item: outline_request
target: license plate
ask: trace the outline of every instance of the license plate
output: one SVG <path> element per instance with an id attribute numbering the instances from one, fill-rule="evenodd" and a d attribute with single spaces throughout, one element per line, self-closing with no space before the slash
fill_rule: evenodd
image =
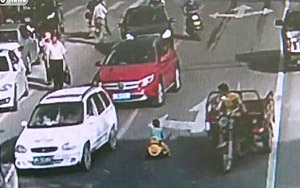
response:
<path id="1" fill-rule="evenodd" d="M 47 165 L 52 164 L 53 160 L 53 159 L 52 155 L 51 157 L 34 157 L 33 161 L 33 165 Z"/>
<path id="2" fill-rule="evenodd" d="M 113 100 L 124 100 L 132 98 L 131 97 L 130 93 L 116 93 L 118 94 L 113 94 Z"/>

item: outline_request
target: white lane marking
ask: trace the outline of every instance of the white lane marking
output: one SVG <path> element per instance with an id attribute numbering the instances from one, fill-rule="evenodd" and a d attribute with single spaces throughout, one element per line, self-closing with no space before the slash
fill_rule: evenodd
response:
<path id="1" fill-rule="evenodd" d="M 272 152 L 269 154 L 268 165 L 267 177 L 266 188 L 275 188 L 276 179 L 277 163 L 278 147 L 280 134 L 280 130 L 282 114 L 282 100 L 283 96 L 284 88 L 285 73 L 279 71 L 278 75 L 276 88 L 275 99 L 275 122 L 273 144 Z M 290 6 L 290 4 L 289 0 L 285 0 L 285 4 L 284 13 L 282 18 L 285 18 L 286 13 Z M 283 42 L 281 39 L 281 57 L 283 57 Z"/>
<path id="2" fill-rule="evenodd" d="M 129 6 L 129 8 L 133 8 L 138 6 L 145 2 L 145 0 L 137 0 L 137 1 Z"/>
<path id="3" fill-rule="evenodd" d="M 189 110 L 189 112 L 198 112 L 194 121 L 188 121 L 172 120 L 168 120 L 168 114 L 165 115 L 159 118 L 160 122 L 161 120 L 162 127 L 167 128 L 178 130 L 187 130 L 191 132 L 189 133 L 200 133 L 204 131 L 205 129 L 205 111 L 206 99 L 204 99 L 204 100 L 198 103 Z M 152 127 L 152 123 L 149 123 L 148 126 L 151 127 Z"/>
<path id="4" fill-rule="evenodd" d="M 75 13 L 76 12 L 81 10 L 85 8 L 87 6 L 83 5 L 79 5 L 81 6 L 78 6 L 70 10 L 65 13 L 64 14 L 65 17 L 69 16 Z"/>
<path id="5" fill-rule="evenodd" d="M 139 109 L 135 109 L 129 116 L 129 117 L 121 127 L 118 132 L 117 138 L 120 139 L 122 138 L 127 131 L 137 115 L 139 111 Z"/>
<path id="6" fill-rule="evenodd" d="M 108 8 L 108 10 L 115 10 L 120 7 L 120 6 L 124 4 L 124 2 L 122 1 L 118 1 L 120 2 L 117 2 Z"/>

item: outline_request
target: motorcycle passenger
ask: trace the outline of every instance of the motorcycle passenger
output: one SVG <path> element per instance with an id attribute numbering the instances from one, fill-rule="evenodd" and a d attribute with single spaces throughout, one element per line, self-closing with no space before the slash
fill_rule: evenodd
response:
<path id="1" fill-rule="evenodd" d="M 111 34 L 108 26 L 107 19 L 107 15 L 108 11 L 105 5 L 105 4 L 104 0 L 98 0 L 99 4 L 95 7 L 93 14 L 92 23 L 91 25 L 97 29 L 100 29 L 100 33 L 99 35 L 101 40 L 103 33 L 103 29 L 101 27 L 105 26 L 106 31 L 109 35 Z"/>
<path id="2" fill-rule="evenodd" d="M 160 121 L 158 119 L 154 119 L 152 122 L 151 133 L 151 138 L 155 137 L 155 138 L 159 140 L 162 147 L 164 151 L 164 153 L 167 153 L 169 157 L 170 155 L 170 151 L 168 145 L 163 142 L 164 136 L 163 130 L 160 126 Z"/>

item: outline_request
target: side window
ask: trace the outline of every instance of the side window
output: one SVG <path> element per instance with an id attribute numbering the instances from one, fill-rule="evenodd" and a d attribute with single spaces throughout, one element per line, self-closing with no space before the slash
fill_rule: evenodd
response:
<path id="1" fill-rule="evenodd" d="M 19 58 L 17 56 L 14 51 L 9 51 L 8 54 L 12 64 L 14 72 L 15 71 L 19 70 L 18 69 Z"/>
<path id="2" fill-rule="evenodd" d="M 19 29 L 22 37 L 22 38 L 27 39 L 29 38 L 29 36 L 26 28 L 23 24 L 22 27 L 21 25 Z"/>
<path id="3" fill-rule="evenodd" d="M 162 40 L 158 42 L 157 45 L 158 54 L 160 61 L 164 61 L 165 56 L 168 54 L 170 47 L 169 41 L 167 40 Z"/>
<path id="4" fill-rule="evenodd" d="M 101 114 L 105 109 L 104 105 L 101 100 L 97 94 L 94 94 L 92 97 L 95 103 L 98 113 L 99 114 Z"/>
<path id="5" fill-rule="evenodd" d="M 95 107 L 95 103 L 92 97 L 92 96 L 88 98 L 87 103 L 87 115 L 89 116 L 93 116 L 97 115 L 97 111 Z"/>
<path id="6" fill-rule="evenodd" d="M 110 105 L 110 101 L 105 93 L 101 91 L 100 93 L 99 91 L 99 94 L 104 102 L 106 107 L 108 107 Z"/>

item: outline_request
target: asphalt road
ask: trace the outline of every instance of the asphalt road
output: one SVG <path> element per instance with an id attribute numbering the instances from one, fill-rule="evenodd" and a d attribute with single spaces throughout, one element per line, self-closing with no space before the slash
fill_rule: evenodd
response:
<path id="1" fill-rule="evenodd" d="M 214 158 L 204 133 L 191 134 L 187 131 L 171 130 L 172 134 L 171 140 L 167 141 L 172 152 L 172 157 L 168 159 L 154 160 L 146 160 L 145 154 L 149 133 L 147 125 L 154 118 L 158 118 L 168 114 L 170 119 L 184 121 L 194 121 L 196 116 L 197 112 L 188 112 L 192 107 L 204 100 L 211 90 L 215 90 L 217 85 L 221 82 L 228 82 L 232 88 L 249 89 L 256 89 L 263 96 L 270 90 L 275 90 L 280 58 L 280 30 L 275 28 L 273 24 L 274 20 L 282 16 L 284 7 L 282 1 L 273 1 L 270 7 L 274 12 L 264 16 L 253 16 L 236 19 L 212 18 L 208 15 L 218 12 L 222 13 L 243 4 L 252 7 L 254 11 L 261 10 L 264 5 L 264 1 L 240 1 L 236 4 L 230 0 L 219 1 L 215 0 L 205 1 L 202 14 L 205 27 L 201 41 L 192 41 L 183 36 L 183 19 L 180 7 L 182 0 L 166 0 L 166 8 L 169 16 L 176 18 L 175 28 L 177 36 L 176 45 L 181 60 L 182 74 L 182 89 L 177 93 L 167 94 L 166 103 L 160 108 L 150 108 L 145 105 L 124 105 L 118 108 L 120 122 L 119 147 L 115 152 L 108 152 L 104 149 L 97 151 L 93 157 L 94 161 L 92 169 L 87 173 L 81 173 L 75 168 L 32 171 L 21 172 L 20 181 L 22 187 L 31 188 L 39 187 L 43 188 L 62 187 L 94 188 L 103 187 L 142 188 L 163 187 L 197 187 L 212 188 L 216 187 L 261 188 L 266 187 L 268 156 L 260 154 L 250 154 L 242 160 L 238 160 L 232 172 L 225 175 L 219 172 L 216 167 Z M 81 0 L 64 0 L 63 5 L 66 16 L 66 34 L 64 38 L 68 51 L 67 58 L 72 74 L 74 86 L 90 82 L 97 69 L 93 64 L 104 57 L 94 47 L 94 41 L 86 39 L 87 25 L 83 17 L 85 1 Z M 286 80 L 286 94 L 284 98 L 285 103 L 283 113 L 282 143 L 280 145 L 277 185 L 299 187 L 297 173 L 299 168 L 292 168 L 300 162 L 295 152 L 292 159 L 297 164 L 290 164 L 291 155 L 285 155 L 291 151 L 298 152 L 297 145 L 298 132 L 296 126 L 298 108 L 292 105 L 299 95 L 293 89 L 298 81 L 297 73 L 288 73 Z M 21 130 L 20 122 L 28 119 L 32 111 L 39 100 L 49 89 L 43 85 L 41 66 L 35 66 L 36 73 L 31 78 L 31 89 L 29 98 L 22 99 L 20 107 L 18 112 L 1 114 L 0 128 L 6 131 L 0 136 L 0 143 L 5 142 L 3 146 L 5 160 L 12 160 L 12 155 L 14 143 Z M 129 7 L 144 2 L 132 0 L 121 1 L 113 0 L 108 2 L 109 12 L 109 21 L 111 28 L 115 28 L 111 37 L 107 41 L 119 40 L 117 24 L 125 10 Z M 203 108 L 198 113 L 204 116 Z M 198 126 L 204 126 L 202 121 Z"/>

